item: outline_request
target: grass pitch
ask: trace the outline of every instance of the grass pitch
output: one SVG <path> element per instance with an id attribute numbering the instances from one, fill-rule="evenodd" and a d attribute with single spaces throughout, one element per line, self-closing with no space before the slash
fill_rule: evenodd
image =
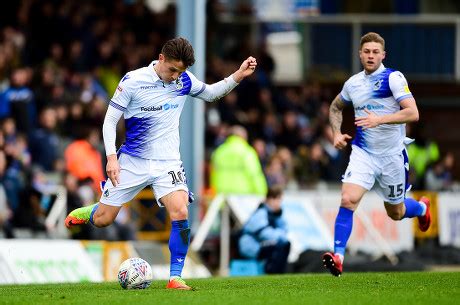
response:
<path id="1" fill-rule="evenodd" d="M 198 304 L 202 305 L 249 304 L 253 305 L 260 304 L 266 305 L 275 304 L 370 304 L 374 305 L 385 304 L 433 304 L 437 305 L 448 304 L 459 304 L 460 294 L 460 273 L 419 272 L 395 273 L 345 273 L 340 279 L 327 274 L 295 274 L 291 275 L 235 278 L 219 278 L 190 280 L 186 282 L 195 287 L 197 291 L 173 291 L 164 289 L 166 281 L 154 281 L 147 290 L 123 290 L 118 283 L 99 283 L 26 285 L 16 285 L 0 286 L 0 304 L 47 304 L 87 304 L 106 305 L 127 304 L 142 305 L 146 304 L 191 305 Z"/>

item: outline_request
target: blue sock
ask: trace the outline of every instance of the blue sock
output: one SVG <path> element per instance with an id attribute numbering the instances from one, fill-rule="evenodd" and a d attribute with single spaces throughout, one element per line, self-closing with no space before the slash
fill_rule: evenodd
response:
<path id="1" fill-rule="evenodd" d="M 190 231 L 187 219 L 185 220 L 172 221 L 172 225 L 169 242 L 169 249 L 171 254 L 170 267 L 170 277 L 176 276 L 180 277 L 181 275 L 190 240 Z"/>
<path id="2" fill-rule="evenodd" d="M 345 250 L 347 242 L 351 234 L 352 229 L 353 225 L 353 211 L 344 207 L 340 207 L 335 223 L 334 244 L 334 253 L 339 254 L 343 256 L 345 255 Z"/>
<path id="3" fill-rule="evenodd" d="M 419 202 L 412 198 L 405 198 L 404 202 L 406 209 L 405 213 L 403 217 L 404 218 L 412 218 L 417 216 L 421 216 L 425 213 L 426 207 L 425 205 Z"/>

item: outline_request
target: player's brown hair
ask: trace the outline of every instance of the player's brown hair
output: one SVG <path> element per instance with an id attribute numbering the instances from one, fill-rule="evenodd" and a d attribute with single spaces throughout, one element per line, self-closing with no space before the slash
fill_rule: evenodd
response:
<path id="1" fill-rule="evenodd" d="M 278 185 L 274 185 L 274 186 L 269 187 L 267 191 L 266 198 L 278 198 L 282 195 L 283 191 L 283 189 L 282 187 Z"/>
<path id="2" fill-rule="evenodd" d="M 182 62 L 186 67 L 190 67 L 195 63 L 194 50 L 192 46 L 188 40 L 182 37 L 178 37 L 170 40 L 165 43 L 162 48 L 161 52 L 167 60 L 170 59 L 178 61 L 182 61 Z"/>
<path id="3" fill-rule="evenodd" d="M 361 37 L 360 44 L 360 49 L 362 48 L 363 44 L 370 42 L 374 42 L 382 44 L 383 50 L 385 50 L 385 41 L 378 33 L 372 32 L 368 32 L 368 33 Z"/>

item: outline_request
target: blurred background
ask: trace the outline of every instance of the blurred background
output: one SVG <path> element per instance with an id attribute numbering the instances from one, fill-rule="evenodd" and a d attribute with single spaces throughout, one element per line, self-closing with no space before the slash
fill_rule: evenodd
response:
<path id="1" fill-rule="evenodd" d="M 157 208 L 149 191 L 144 191 L 122 210 L 114 226 L 96 230 L 90 226 L 71 232 L 64 230 L 63 219 L 69 210 L 98 201 L 100 195 L 99 182 L 105 179 L 105 159 L 101 131 L 107 106 L 122 76 L 128 71 L 145 66 L 158 57 L 162 43 L 181 34 L 194 43 L 199 60 L 192 70 L 207 83 L 214 83 L 228 76 L 251 54 L 258 60 L 257 72 L 217 103 L 202 103 L 197 121 L 187 121 L 188 130 L 182 136 L 196 136 L 197 151 L 182 143 L 181 150 L 197 201 L 191 206 L 193 239 L 191 253 L 196 264 L 188 276 L 229 275 L 234 254 L 232 233 L 240 227 L 252 210 L 238 216 L 238 210 L 253 206 L 261 199 L 257 195 L 251 199 L 229 198 L 210 183 L 211 155 L 227 138 L 231 126 L 242 125 L 248 132 L 247 142 L 256 150 L 268 186 L 281 185 L 286 191 L 286 198 L 302 207 L 303 226 L 291 226 L 291 238 L 297 240 L 289 272 L 321 272 L 320 252 L 332 247 L 333 222 L 340 202 L 340 179 L 346 167 L 350 150 L 338 151 L 332 146 L 332 134 L 328 119 L 329 106 L 347 78 L 361 70 L 358 54 L 360 36 L 370 31 L 379 32 L 386 40 L 386 66 L 399 70 L 405 75 L 420 110 L 420 122 L 407 126 L 407 134 L 416 140 L 409 148 L 413 197 L 426 195 L 433 199 L 435 222 L 429 232 L 423 234 L 409 221 L 395 223 L 386 218 L 381 200 L 371 194 L 364 198 L 351 243 L 347 270 L 424 270 L 428 268 L 449 268 L 456 271 L 460 265 L 460 205 L 458 201 L 460 173 L 460 5 L 456 0 L 381 0 L 377 1 L 325 0 L 239 0 L 179 1 L 171 0 L 59 1 L 24 0 L 4 2 L 0 14 L 0 241 L 11 248 L 15 240 L 84 240 L 83 245 L 106 279 L 113 279 L 113 270 L 122 258 L 136 254 L 147 258 L 154 265 L 168 265 L 160 251 L 169 237 L 168 219 L 163 210 Z M 204 33 L 193 32 L 189 38 L 179 29 L 198 16 Z M 352 108 L 344 112 L 343 132 L 354 134 Z M 236 273 L 255 274 L 250 265 L 243 265 Z M 178 19 L 187 8 L 194 8 L 194 16 Z M 123 125 L 121 121 L 117 138 L 118 145 L 123 142 Z M 8 254 L 0 251 L 0 260 L 9 261 Z M 201 45 L 195 45 L 197 35 L 202 35 Z M 2 282 L 10 282 L 4 274 Z"/>

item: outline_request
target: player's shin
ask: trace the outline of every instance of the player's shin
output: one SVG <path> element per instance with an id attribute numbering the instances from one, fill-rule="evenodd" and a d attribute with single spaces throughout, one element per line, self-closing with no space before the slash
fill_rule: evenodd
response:
<path id="1" fill-rule="evenodd" d="M 346 245 L 351 234 L 353 225 L 353 211 L 344 207 L 340 207 L 335 223 L 334 242 L 334 253 L 340 256 L 342 262 L 345 254 Z"/>
<path id="2" fill-rule="evenodd" d="M 406 208 L 405 214 L 404 214 L 403 218 L 411 218 L 425 215 L 426 209 L 426 205 L 420 202 L 419 202 L 412 198 L 407 198 L 404 200 L 404 204 Z"/>
<path id="3" fill-rule="evenodd" d="M 185 260 L 189 245 L 190 239 L 190 229 L 188 224 L 188 220 L 179 220 L 177 221 L 172 221 L 172 225 L 170 237 L 169 242 L 169 247 L 171 255 L 170 266 L 170 278 L 181 277 L 181 275 Z"/>

